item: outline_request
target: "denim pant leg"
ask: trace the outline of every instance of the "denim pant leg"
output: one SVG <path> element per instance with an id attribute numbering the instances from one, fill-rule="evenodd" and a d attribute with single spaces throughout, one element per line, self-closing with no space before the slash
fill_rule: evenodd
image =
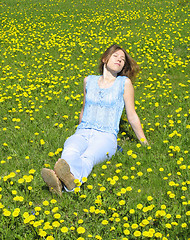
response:
<path id="1" fill-rule="evenodd" d="M 64 148 L 61 155 L 61 158 L 65 160 L 69 165 L 72 173 L 76 179 L 79 179 L 82 173 L 82 161 L 81 156 L 84 152 L 86 149 L 88 145 L 88 142 L 86 138 L 81 134 L 75 133 L 66 140 L 64 144 Z"/>
<path id="2" fill-rule="evenodd" d="M 108 133 L 95 130 L 91 130 L 91 135 L 89 139 L 88 147 L 87 148 L 81 156 L 83 166 L 82 169 L 83 169 L 81 178 L 82 177 L 88 177 L 88 176 L 92 170 L 92 169 L 95 165 L 104 161 L 112 157 L 115 153 L 117 149 L 117 140 L 115 136 L 115 135 Z"/>
<path id="3" fill-rule="evenodd" d="M 92 170 L 94 165 L 104 161 L 114 155 L 116 151 L 117 147 L 117 140 L 115 135 L 91 129 L 81 129 L 76 131 L 76 133 L 67 139 L 64 145 L 64 148 L 61 157 L 62 159 L 66 160 L 70 167 L 71 171 L 75 178 L 82 182 L 82 177 L 88 177 Z"/>

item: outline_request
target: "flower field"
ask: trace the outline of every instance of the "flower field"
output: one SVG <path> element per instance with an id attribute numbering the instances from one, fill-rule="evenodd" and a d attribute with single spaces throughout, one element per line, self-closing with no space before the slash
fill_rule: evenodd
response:
<path id="1" fill-rule="evenodd" d="M 2 0 L 0 4 L 1 10 L 0 47 L 0 153 L 0 239 L 5 240 L 13 239 L 82 240 L 90 239 L 107 240 L 159 239 L 168 240 L 190 240 L 190 158 L 189 83 L 189 34 L 188 15 L 189 3 L 185 0 L 133 0 L 129 1 L 113 0 Z M 63 193 L 63 197 L 51 194 L 41 177 L 41 168 L 46 167 L 52 168 L 61 154 L 64 142 L 76 130 L 83 99 L 83 78 L 90 74 L 98 74 L 99 58 L 106 48 L 115 43 L 125 48 L 138 63 L 141 69 L 134 85 L 136 111 L 140 118 L 146 136 L 150 144 L 149 146 L 141 146 L 128 123 L 125 112 L 123 112 L 117 144 L 124 149 L 107 161 L 94 167 L 93 171 L 81 188 L 71 193 Z"/>

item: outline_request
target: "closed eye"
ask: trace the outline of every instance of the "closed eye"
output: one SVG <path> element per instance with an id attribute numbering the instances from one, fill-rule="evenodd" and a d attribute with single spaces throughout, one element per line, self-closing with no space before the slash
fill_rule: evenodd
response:
<path id="1" fill-rule="evenodd" d="M 122 56 L 121 61 L 124 61 L 125 63 L 125 57 L 124 59 Z M 118 55 L 116 54 L 112 55 L 115 57 L 118 57 Z"/>

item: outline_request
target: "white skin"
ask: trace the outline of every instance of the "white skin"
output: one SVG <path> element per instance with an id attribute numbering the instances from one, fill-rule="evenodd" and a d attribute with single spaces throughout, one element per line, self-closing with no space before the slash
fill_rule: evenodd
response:
<path id="1" fill-rule="evenodd" d="M 137 137 L 141 143 L 145 144 L 149 144 L 148 143 L 143 131 L 140 120 L 135 110 L 134 97 L 134 89 L 131 80 L 127 77 L 125 81 L 124 93 L 123 95 L 124 99 L 127 118 L 131 126 Z M 117 76 L 118 73 L 122 70 L 125 63 L 125 55 L 123 51 L 121 50 L 117 50 L 116 52 L 111 55 L 107 63 L 108 64 L 104 64 L 103 75 L 99 78 L 98 83 L 101 88 L 107 88 L 111 86 L 115 80 Z M 83 114 L 85 104 L 86 88 L 86 77 L 84 80 L 84 95 L 83 106 L 80 114 L 79 123 L 81 122 Z M 144 141 L 142 142 L 142 138 Z"/>

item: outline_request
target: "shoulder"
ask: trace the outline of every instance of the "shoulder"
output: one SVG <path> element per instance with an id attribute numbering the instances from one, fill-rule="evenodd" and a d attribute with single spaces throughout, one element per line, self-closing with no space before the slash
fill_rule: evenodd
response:
<path id="1" fill-rule="evenodd" d="M 120 84 L 122 84 L 122 87 L 125 92 L 127 88 L 127 90 L 128 90 L 132 88 L 133 89 L 132 81 L 126 76 L 119 76 Z"/>
<path id="2" fill-rule="evenodd" d="M 98 75 L 88 75 L 86 78 L 90 79 L 98 77 L 101 77 Z"/>
<path id="3" fill-rule="evenodd" d="M 93 82 L 93 81 L 98 79 L 100 76 L 98 75 L 87 75 L 89 76 L 85 77 L 84 81 L 85 81 L 87 85 L 88 83 L 89 82 Z"/>
<path id="4" fill-rule="evenodd" d="M 118 76 L 118 77 L 120 80 L 121 81 L 125 84 L 123 85 L 132 84 L 132 81 L 126 76 Z"/>
<path id="5" fill-rule="evenodd" d="M 128 77 L 124 76 L 122 76 L 122 78 L 124 82 L 125 87 L 128 86 L 132 86 L 132 82 Z"/>
<path id="6" fill-rule="evenodd" d="M 89 75 L 85 77 L 84 80 L 84 87 L 87 88 L 88 88 L 94 85 L 96 81 L 94 81 L 94 80 L 100 77 L 97 75 Z"/>
<path id="7" fill-rule="evenodd" d="M 98 77 L 98 75 L 89 75 L 85 77 L 84 80 L 86 82 L 87 82 L 94 79 Z"/>
<path id="8" fill-rule="evenodd" d="M 124 93 L 126 94 L 127 93 L 128 95 L 129 91 L 131 93 L 132 92 L 133 93 L 134 92 L 134 88 L 131 80 L 127 77 L 125 77 L 125 78 L 124 82 L 125 80 L 124 87 Z"/>

